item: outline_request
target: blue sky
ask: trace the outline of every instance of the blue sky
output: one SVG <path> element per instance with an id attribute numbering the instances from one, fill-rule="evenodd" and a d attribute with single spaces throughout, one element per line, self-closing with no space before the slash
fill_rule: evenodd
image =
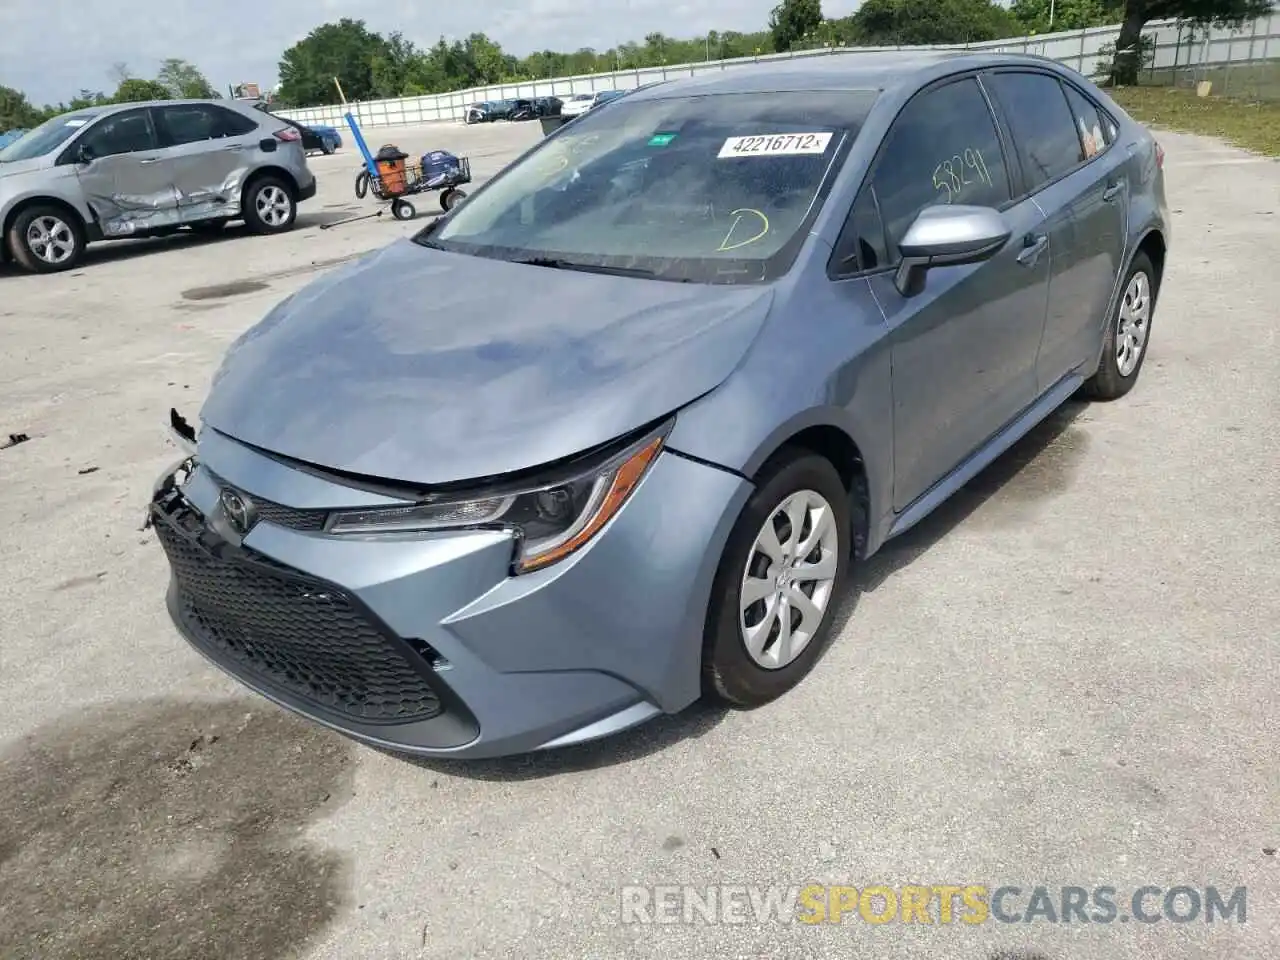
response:
<path id="1" fill-rule="evenodd" d="M 0 83 L 23 90 L 38 104 L 67 100 L 82 88 L 110 90 L 115 84 L 110 75 L 113 63 L 126 62 L 134 76 L 153 76 L 161 59 L 175 56 L 195 63 L 218 89 L 246 80 L 272 86 L 280 53 L 321 23 L 345 16 L 365 20 L 372 30 L 387 33 L 397 29 L 421 45 L 433 43 L 441 34 L 453 39 L 480 30 L 517 55 L 543 49 L 607 48 L 658 30 L 673 36 L 698 36 L 710 29 L 746 31 L 763 28 L 776 0 L 496 0 L 468 3 L 428 2 L 390 4 L 373 0 L 172 0 L 158 5 L 154 0 L 44 0 L 0 0 Z M 822 0 L 826 16 L 845 16 L 857 6 L 857 0 Z"/>

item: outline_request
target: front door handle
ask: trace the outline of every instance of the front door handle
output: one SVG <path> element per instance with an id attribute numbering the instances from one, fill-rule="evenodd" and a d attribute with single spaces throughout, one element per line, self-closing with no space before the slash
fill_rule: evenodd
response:
<path id="1" fill-rule="evenodd" d="M 1123 183 L 1119 181 L 1110 181 L 1102 194 L 1102 199 L 1106 202 L 1113 202 L 1121 193 L 1123 189 Z"/>
<path id="2" fill-rule="evenodd" d="M 1017 262 L 1028 267 L 1034 267 L 1040 256 L 1047 247 L 1049 240 L 1047 234 L 1037 235 L 1028 234 L 1024 241 L 1024 247 L 1017 256 Z"/>

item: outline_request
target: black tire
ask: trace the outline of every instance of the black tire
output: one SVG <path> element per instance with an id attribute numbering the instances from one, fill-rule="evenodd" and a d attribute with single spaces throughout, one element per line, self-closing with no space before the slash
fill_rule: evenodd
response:
<path id="1" fill-rule="evenodd" d="M 358 199 L 363 199 L 368 193 L 370 181 L 370 176 L 367 170 L 361 170 L 356 176 L 354 184 L 354 188 L 355 194 Z"/>
<path id="2" fill-rule="evenodd" d="M 1116 305 L 1105 332 L 1101 358 L 1096 373 L 1084 384 L 1083 393 L 1088 399 L 1107 401 L 1121 398 L 1133 388 L 1142 369 L 1150 342 L 1151 330 L 1159 289 L 1160 279 L 1149 257 L 1140 250 L 1134 257 L 1125 276 Z M 1124 309 L 1131 298 L 1130 293 L 1135 284 L 1142 284 L 1140 277 L 1144 277 L 1147 302 L 1145 325 L 1136 363 L 1126 371 L 1122 371 L 1118 349 Z"/>
<path id="3" fill-rule="evenodd" d="M 243 217 L 251 231 L 261 234 L 278 234 L 292 229 L 296 220 L 297 210 L 296 195 L 292 185 L 276 176 L 264 175 L 250 181 L 245 189 L 242 205 Z M 270 198 L 270 214 L 263 210 L 263 201 Z"/>
<path id="4" fill-rule="evenodd" d="M 703 650 L 703 686 L 706 697 L 734 706 L 751 708 L 768 703 L 795 687 L 811 670 L 830 641 L 834 611 L 840 601 L 847 576 L 852 544 L 849 494 L 832 464 L 825 457 L 802 450 L 783 451 L 761 471 L 755 492 L 746 503 L 729 538 L 713 583 L 705 630 Z M 836 568 L 831 592 L 818 625 L 799 654 L 783 666 L 771 668 L 759 665 L 748 652 L 740 623 L 740 599 L 748 562 L 757 565 L 766 558 L 754 550 L 755 539 L 767 522 L 792 495 L 805 490 L 819 494 L 831 507 L 836 536 Z"/>
<path id="5" fill-rule="evenodd" d="M 449 188 L 441 192 L 440 199 L 441 208 L 446 212 L 452 210 L 461 200 L 465 199 L 467 195 L 465 191 L 457 188 Z"/>
<path id="6" fill-rule="evenodd" d="M 226 217 L 217 219 L 196 222 L 188 225 L 191 231 L 198 234 L 212 236 L 221 233 L 229 221 Z"/>
<path id="7" fill-rule="evenodd" d="M 391 210 L 394 218 L 401 221 L 406 221 L 411 220 L 415 217 L 417 212 L 413 204 L 406 200 L 398 198 L 392 201 Z"/>
<path id="8" fill-rule="evenodd" d="M 331 155 L 336 151 L 334 146 L 329 140 L 323 140 L 321 146 L 321 152 L 325 155 Z"/>
<path id="9" fill-rule="evenodd" d="M 7 246 L 20 267 L 32 273 L 53 273 L 71 269 L 79 265 L 83 258 L 86 242 L 83 224 L 77 215 L 62 207 L 50 204 L 35 204 L 24 209 L 14 218 L 7 235 Z M 28 236 L 31 226 L 39 221 L 57 225 L 53 230 L 60 239 L 57 248 L 65 252 L 62 259 L 52 262 L 38 254 L 31 245 Z"/>

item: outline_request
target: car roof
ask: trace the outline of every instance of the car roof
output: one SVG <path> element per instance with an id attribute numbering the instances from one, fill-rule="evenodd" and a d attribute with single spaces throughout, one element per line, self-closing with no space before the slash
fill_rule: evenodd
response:
<path id="1" fill-rule="evenodd" d="M 66 111 L 62 116 L 91 114 L 95 116 L 103 116 L 137 108 L 148 108 L 177 105 L 201 104 L 227 107 L 242 112 L 247 109 L 254 109 L 258 112 L 270 112 L 249 106 L 247 101 L 208 99 L 170 99 L 120 103 L 88 107 L 83 109 Z"/>
<path id="2" fill-rule="evenodd" d="M 660 99 L 675 96 L 714 94 L 854 90 L 886 90 L 920 85 L 940 74 L 1005 65 L 1031 65 L 1061 68 L 1061 64 L 1048 58 L 1022 54 L 976 53 L 962 50 L 915 50 L 853 52 L 756 62 L 643 86 L 632 93 L 628 99 Z"/>

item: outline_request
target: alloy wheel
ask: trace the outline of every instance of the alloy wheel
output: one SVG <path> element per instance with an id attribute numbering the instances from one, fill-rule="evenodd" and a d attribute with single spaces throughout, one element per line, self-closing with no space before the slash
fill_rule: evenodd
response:
<path id="1" fill-rule="evenodd" d="M 44 215 L 36 218 L 28 225 L 25 238 L 28 247 L 37 258 L 50 265 L 59 265 L 71 259 L 75 254 L 77 247 L 77 239 L 73 229 L 63 220 L 53 215 Z"/>
<path id="2" fill-rule="evenodd" d="M 287 223 L 292 211 L 292 200 L 283 188 L 273 184 L 265 187 L 258 192 L 255 201 L 255 208 L 260 219 L 269 226 L 274 227 L 282 226 Z"/>

